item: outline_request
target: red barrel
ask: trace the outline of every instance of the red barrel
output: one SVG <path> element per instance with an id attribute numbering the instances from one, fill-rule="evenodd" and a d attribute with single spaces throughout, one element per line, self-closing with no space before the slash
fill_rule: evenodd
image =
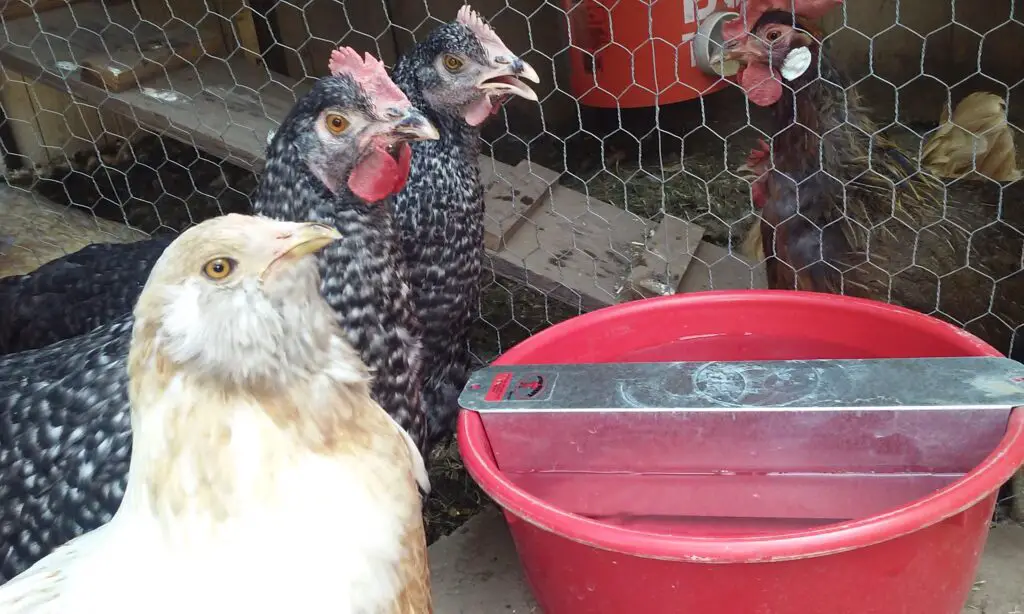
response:
<path id="1" fill-rule="evenodd" d="M 573 95 L 584 105 L 607 108 L 627 108 L 656 106 L 689 100 L 721 89 L 727 83 L 722 78 L 707 75 L 696 67 L 691 43 L 700 21 L 716 11 L 734 8 L 738 0 L 562 0 L 569 18 L 570 38 L 570 83 Z"/>
<path id="2" fill-rule="evenodd" d="M 1013 410 L 1005 436 L 995 450 L 969 474 L 939 490 L 878 515 L 828 525 L 738 536 L 707 531 L 668 534 L 590 519 L 564 511 L 515 486 L 497 467 L 479 413 L 463 411 L 459 421 L 459 444 L 468 472 L 503 509 L 528 581 L 545 614 L 805 614 L 959 614 L 969 593 L 986 539 L 998 489 L 1024 461 L 1024 410 Z M 595 311 L 547 329 L 509 350 L 495 364 L 889 358 L 972 356 L 1000 356 L 991 346 L 955 327 L 928 316 L 883 303 L 828 294 L 787 291 L 730 291 L 698 293 L 636 301 Z"/>

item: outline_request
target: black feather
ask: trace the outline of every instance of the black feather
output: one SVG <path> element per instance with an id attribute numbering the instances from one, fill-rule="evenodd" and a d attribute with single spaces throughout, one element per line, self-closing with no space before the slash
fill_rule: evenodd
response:
<path id="1" fill-rule="evenodd" d="M 439 79 L 433 63 L 439 54 L 457 52 L 481 62 L 487 61 L 483 48 L 469 29 L 456 22 L 439 27 L 398 62 L 392 77 L 414 105 L 428 115 L 441 135 L 439 140 L 414 143 L 411 172 L 407 185 L 396 197 L 394 207 L 412 287 L 414 308 L 423 327 L 424 375 L 423 397 L 428 419 L 428 445 L 433 445 L 451 433 L 459 410 L 457 398 L 467 381 L 471 365 L 468 344 L 468 330 L 478 314 L 483 256 L 484 201 L 479 171 L 480 129 L 469 126 L 461 115 L 461 110 L 430 103 L 425 93 L 438 85 Z"/>

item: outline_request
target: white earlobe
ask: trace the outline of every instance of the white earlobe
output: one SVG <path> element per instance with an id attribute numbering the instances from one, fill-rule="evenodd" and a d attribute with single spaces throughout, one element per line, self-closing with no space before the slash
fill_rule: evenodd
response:
<path id="1" fill-rule="evenodd" d="M 787 81 L 791 81 L 799 77 L 805 73 L 811 64 L 812 59 L 812 55 L 810 51 L 807 47 L 800 47 L 792 49 L 786 57 L 781 68 L 781 74 Z"/>

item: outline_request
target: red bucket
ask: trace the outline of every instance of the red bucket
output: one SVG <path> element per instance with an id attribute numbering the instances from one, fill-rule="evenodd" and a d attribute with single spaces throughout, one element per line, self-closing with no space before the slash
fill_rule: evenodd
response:
<path id="1" fill-rule="evenodd" d="M 754 614 L 960 614 L 972 586 L 999 488 L 1024 461 L 1024 410 L 1013 410 L 1005 436 L 995 450 L 969 474 L 930 494 L 879 514 L 823 526 L 737 534 L 702 526 L 683 533 L 612 524 L 583 517 L 558 508 L 516 486 L 497 468 L 479 413 L 463 411 L 459 421 L 459 446 L 470 474 L 503 509 L 531 589 L 546 614 Z M 508 351 L 495 364 L 829 359 L 1000 356 L 991 346 L 953 326 L 915 312 L 877 302 L 826 294 L 785 291 L 704 292 L 631 302 L 587 314 L 545 330 Z"/>
<path id="2" fill-rule="evenodd" d="M 734 8 L 738 2 L 730 0 L 563 0 L 563 8 L 567 11 L 570 31 L 570 85 L 573 95 L 584 105 L 605 108 L 626 108 L 649 107 L 685 101 L 717 91 L 726 85 L 726 79 L 705 74 L 697 66 L 691 43 L 701 20 L 716 12 Z"/>

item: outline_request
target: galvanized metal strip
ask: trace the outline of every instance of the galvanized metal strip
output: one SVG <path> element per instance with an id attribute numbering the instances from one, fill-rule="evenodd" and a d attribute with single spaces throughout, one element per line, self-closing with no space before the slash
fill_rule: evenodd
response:
<path id="1" fill-rule="evenodd" d="M 463 408 L 484 413 L 591 412 L 661 412 L 826 411 L 995 410 L 1024 405 L 1024 364 L 1002 357 L 954 357 L 942 358 L 720 362 L 623 363 L 492 366 L 474 372 L 459 399 Z"/>

